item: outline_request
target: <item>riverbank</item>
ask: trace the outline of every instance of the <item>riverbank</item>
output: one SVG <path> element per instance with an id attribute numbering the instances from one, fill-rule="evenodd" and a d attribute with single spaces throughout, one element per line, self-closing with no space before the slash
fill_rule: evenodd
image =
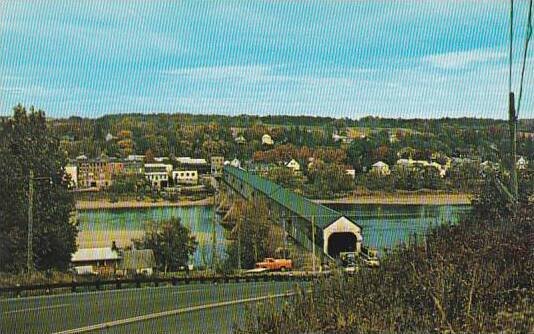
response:
<path id="1" fill-rule="evenodd" d="M 369 194 L 359 194 L 354 196 L 334 199 L 322 199 L 314 200 L 314 202 L 322 204 L 381 204 L 404 205 L 469 205 L 471 202 L 472 195 L 464 193 L 453 194 L 435 193 L 371 193 Z M 113 203 L 106 200 L 80 200 L 76 202 L 76 210 L 83 210 L 114 209 L 128 209 L 145 208 L 168 207 L 205 206 L 213 204 L 213 197 L 209 197 L 204 199 L 195 201 L 191 200 L 170 201 L 162 200 L 155 202 L 130 200 L 114 202 Z"/>
<path id="2" fill-rule="evenodd" d="M 186 200 L 174 201 L 160 200 L 155 202 L 151 201 L 144 201 L 128 200 L 124 201 L 110 202 L 107 200 L 80 200 L 76 202 L 76 210 L 87 210 L 110 209 L 129 209 L 144 208 L 167 207 L 199 206 L 213 205 L 212 197 L 199 200 Z"/>
<path id="3" fill-rule="evenodd" d="M 467 205 L 471 204 L 472 195 L 464 193 L 454 194 L 450 194 L 414 193 L 372 193 L 370 194 L 361 194 L 354 196 L 336 199 L 326 199 L 314 200 L 314 202 L 322 204 L 381 204 L 404 205 Z"/>

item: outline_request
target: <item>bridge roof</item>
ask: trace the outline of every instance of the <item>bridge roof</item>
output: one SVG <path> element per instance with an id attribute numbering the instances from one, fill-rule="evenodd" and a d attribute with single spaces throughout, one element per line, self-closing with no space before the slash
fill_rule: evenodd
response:
<path id="1" fill-rule="evenodd" d="M 256 190 L 261 192 L 267 197 L 301 217 L 309 221 L 314 217 L 314 224 L 323 229 L 340 218 L 345 216 L 340 213 L 323 205 L 316 203 L 265 178 L 253 173 L 237 168 L 230 166 L 225 166 L 224 170 L 228 173 L 248 184 Z"/>

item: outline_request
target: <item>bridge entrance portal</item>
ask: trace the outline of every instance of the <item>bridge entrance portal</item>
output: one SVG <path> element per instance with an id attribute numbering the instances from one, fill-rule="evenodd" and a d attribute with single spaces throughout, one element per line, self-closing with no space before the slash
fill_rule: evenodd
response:
<path id="1" fill-rule="evenodd" d="M 355 234 L 351 232 L 335 232 L 337 233 L 332 233 L 328 239 L 328 251 L 327 249 L 329 255 L 335 258 L 339 257 L 339 252 L 355 252 L 356 250 L 357 238 Z"/>

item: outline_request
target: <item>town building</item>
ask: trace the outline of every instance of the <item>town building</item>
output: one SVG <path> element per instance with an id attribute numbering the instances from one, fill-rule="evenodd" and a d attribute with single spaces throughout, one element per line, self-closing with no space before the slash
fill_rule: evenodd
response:
<path id="1" fill-rule="evenodd" d="M 108 142 L 113 140 L 117 138 L 110 133 L 108 133 L 105 137 L 105 141 Z"/>
<path id="2" fill-rule="evenodd" d="M 333 134 L 332 137 L 333 141 L 336 142 L 340 142 L 344 144 L 348 144 L 352 143 L 353 139 L 347 136 L 337 134 Z"/>
<path id="3" fill-rule="evenodd" d="M 145 162 L 144 161 L 145 159 L 145 155 L 128 155 L 126 159 L 126 160 L 131 161 Z"/>
<path id="4" fill-rule="evenodd" d="M 379 161 L 372 165 L 370 172 L 382 176 L 386 176 L 391 174 L 391 172 L 388 164 L 385 163 L 381 161 Z"/>
<path id="5" fill-rule="evenodd" d="M 345 171 L 346 175 L 348 175 L 353 179 L 355 179 L 356 175 L 356 173 L 355 169 L 346 169 Z"/>
<path id="6" fill-rule="evenodd" d="M 172 172 L 172 177 L 175 184 L 183 184 L 194 185 L 198 184 L 199 176 L 198 177 L 198 172 L 195 170 L 178 170 Z"/>
<path id="7" fill-rule="evenodd" d="M 224 157 L 222 156 L 212 156 L 210 160 L 211 164 L 211 173 L 212 175 L 217 177 L 222 176 L 224 164 Z"/>
<path id="8" fill-rule="evenodd" d="M 211 172 L 211 164 L 209 164 L 206 160 L 206 159 L 199 158 L 183 157 L 177 157 L 175 161 L 179 164 L 177 169 L 186 170 L 195 170 L 200 174 L 210 174 Z"/>
<path id="9" fill-rule="evenodd" d="M 154 161 L 158 163 L 170 162 L 170 158 L 168 157 L 154 157 Z"/>
<path id="10" fill-rule="evenodd" d="M 301 166 L 300 165 L 295 159 L 290 159 L 292 160 L 285 164 L 286 167 L 292 169 L 294 173 L 295 172 L 299 172 L 301 170 Z"/>
<path id="11" fill-rule="evenodd" d="M 242 135 L 235 138 L 235 142 L 239 145 L 243 145 L 246 144 L 246 140 Z"/>
<path id="12" fill-rule="evenodd" d="M 269 134 L 264 134 L 262 137 L 262 144 L 265 145 L 273 145 L 274 143 L 273 139 L 272 138 Z"/>
<path id="13" fill-rule="evenodd" d="M 151 187 L 157 189 L 161 189 L 165 188 L 169 186 L 169 176 L 173 170 L 173 166 L 169 164 L 157 163 L 149 163 L 144 165 L 144 173 L 145 177 L 150 183 Z"/>
<path id="14" fill-rule="evenodd" d="M 112 176 L 116 166 L 112 166 L 108 158 L 103 156 L 97 159 L 89 159 L 85 156 L 79 156 L 76 161 L 78 169 L 77 167 L 78 188 L 94 188 L 99 190 L 101 189 L 108 188 L 112 183 Z"/>
<path id="15" fill-rule="evenodd" d="M 236 158 L 234 158 L 230 163 L 230 165 L 237 168 L 241 168 L 241 164 L 240 160 L 239 160 Z"/>
<path id="16" fill-rule="evenodd" d="M 144 172 L 144 164 L 142 161 L 134 160 L 127 160 L 123 161 L 123 173 L 126 175 L 136 175 L 143 174 Z"/>
<path id="17" fill-rule="evenodd" d="M 523 170 L 527 169 L 528 165 L 528 161 L 522 156 L 517 160 L 516 165 L 517 169 L 519 170 Z"/>

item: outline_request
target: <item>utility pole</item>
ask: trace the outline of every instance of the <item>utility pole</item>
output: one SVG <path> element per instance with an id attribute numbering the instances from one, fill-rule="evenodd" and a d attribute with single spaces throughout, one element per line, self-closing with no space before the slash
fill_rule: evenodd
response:
<path id="1" fill-rule="evenodd" d="M 313 215 L 311 218 L 312 237 L 312 269 L 315 274 L 316 266 L 316 260 L 315 255 L 316 257 L 315 244 L 315 218 Z"/>
<path id="2" fill-rule="evenodd" d="M 282 219 L 283 225 L 283 240 L 284 252 L 284 258 L 287 258 L 287 240 L 286 223 L 286 219 L 283 215 Z"/>
<path id="3" fill-rule="evenodd" d="M 28 201 L 29 201 L 28 206 L 28 225 L 27 248 L 27 269 L 28 273 L 32 273 L 34 265 L 33 256 L 33 214 L 34 180 L 34 174 L 33 170 L 30 170 L 29 180 Z"/>
<path id="4" fill-rule="evenodd" d="M 217 245 L 216 232 L 216 223 L 217 225 L 216 218 L 216 208 L 219 196 L 217 194 L 214 198 L 214 202 L 212 210 L 212 260 L 212 270 L 216 271 L 217 263 L 217 251 L 216 247 Z"/>
<path id="5" fill-rule="evenodd" d="M 242 267 L 241 266 L 241 228 L 242 218 L 239 218 L 237 227 L 238 229 L 238 267 L 240 271 Z"/>
<path id="6" fill-rule="evenodd" d="M 517 146 L 517 118 L 515 108 L 515 102 L 514 93 L 510 91 L 509 96 L 509 126 L 511 146 L 510 170 L 511 176 L 511 191 L 513 198 L 514 203 L 517 203 L 518 199 L 518 180 L 516 164 Z"/>

